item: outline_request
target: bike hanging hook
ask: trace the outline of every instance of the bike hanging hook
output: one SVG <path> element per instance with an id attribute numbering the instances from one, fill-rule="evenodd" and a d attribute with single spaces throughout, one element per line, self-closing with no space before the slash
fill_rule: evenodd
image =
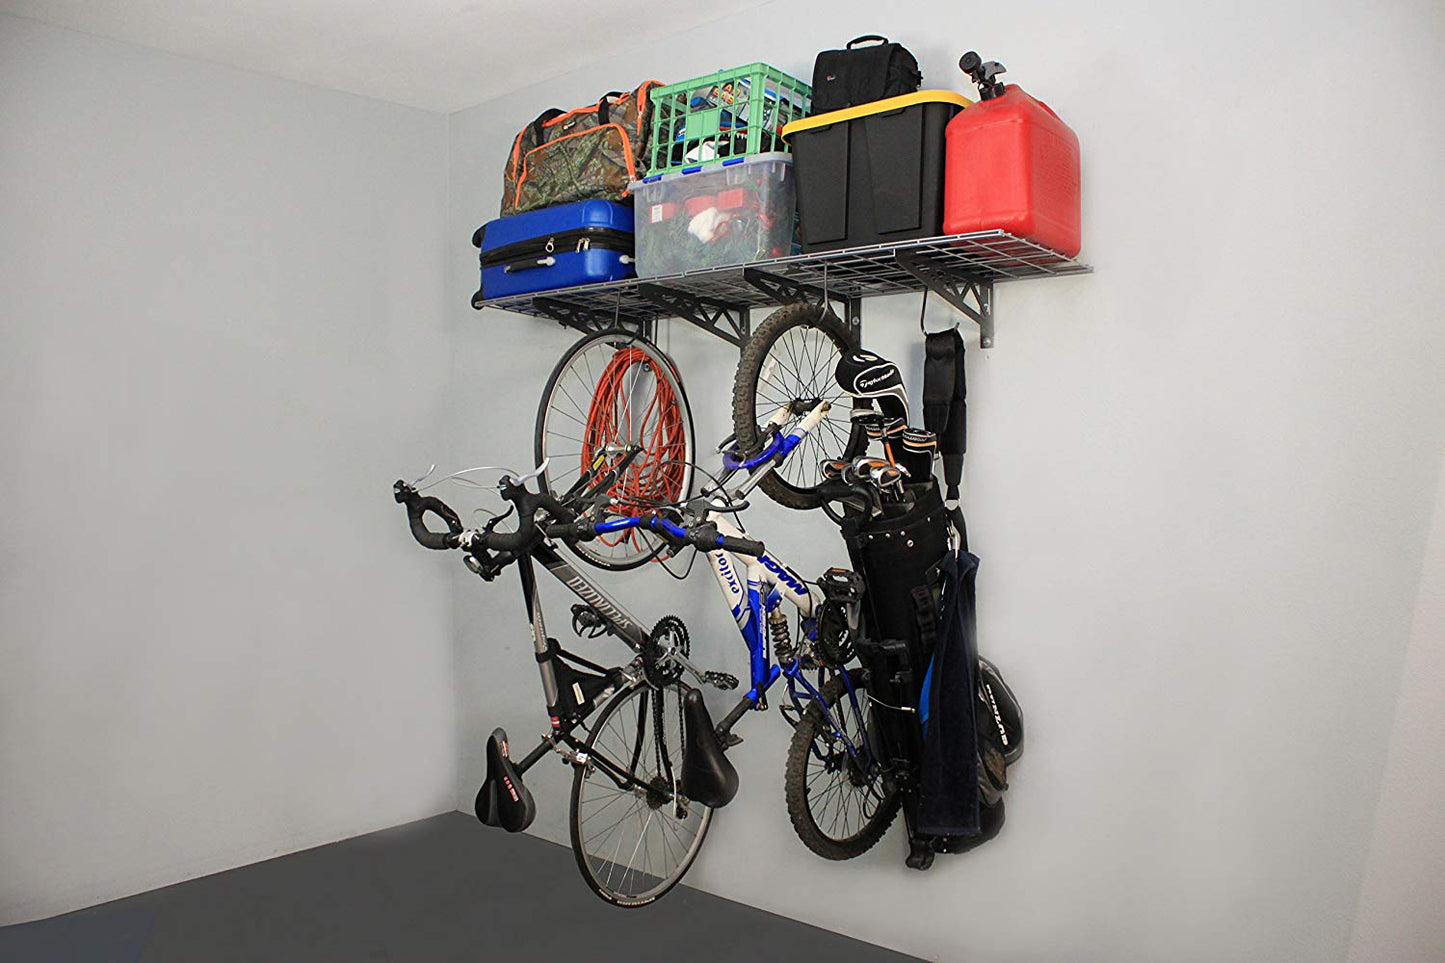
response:
<path id="1" fill-rule="evenodd" d="M 929 335 L 925 325 L 926 311 L 929 290 L 926 286 L 923 291 L 919 320 L 919 325 L 921 333 L 926 337 Z M 950 328 L 944 330 L 958 330 L 960 326 L 960 322 L 956 318 Z"/>

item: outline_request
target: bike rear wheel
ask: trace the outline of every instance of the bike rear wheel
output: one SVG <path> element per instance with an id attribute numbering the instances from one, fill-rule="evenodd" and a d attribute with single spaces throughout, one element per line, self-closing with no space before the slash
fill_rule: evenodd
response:
<path id="1" fill-rule="evenodd" d="M 603 331 L 584 338 L 568 349 L 551 374 L 540 401 L 535 427 L 534 452 L 537 463 L 549 462 L 541 480 L 545 490 L 557 497 L 567 492 L 601 452 L 607 466 L 617 462 L 625 445 L 640 445 L 642 450 L 610 490 L 617 513 L 640 513 L 655 504 L 683 501 L 691 494 L 695 445 L 691 414 L 680 377 L 670 358 L 651 342 L 624 331 Z M 631 529 L 568 546 L 583 560 L 602 569 L 625 570 L 638 567 L 658 555 L 666 544 L 645 530 Z"/>
<path id="2" fill-rule="evenodd" d="M 841 674 L 831 679 L 821 692 L 837 729 L 830 725 L 819 703 L 811 701 L 793 732 L 785 770 L 785 798 L 790 819 L 799 838 L 813 853 L 831 860 L 851 859 L 865 853 L 884 835 L 901 805 L 897 789 L 888 787 L 881 763 L 872 758 L 867 731 L 871 724 L 871 704 L 861 670 L 851 670 L 852 698 Z"/>
<path id="3" fill-rule="evenodd" d="M 677 884 L 695 860 L 710 824 L 712 809 L 682 797 L 680 790 L 683 747 L 682 686 L 674 683 L 660 689 L 641 683 L 620 691 L 601 710 L 586 741 L 587 763 L 575 767 L 570 810 L 571 841 L 577 865 L 588 886 L 602 899 L 619 907 L 636 908 L 655 902 Z"/>

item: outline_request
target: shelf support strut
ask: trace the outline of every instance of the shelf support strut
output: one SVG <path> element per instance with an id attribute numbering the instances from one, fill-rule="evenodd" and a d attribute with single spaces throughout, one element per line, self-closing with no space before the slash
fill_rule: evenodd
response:
<path id="1" fill-rule="evenodd" d="M 861 336 L 861 297 L 853 297 L 790 277 L 749 267 L 744 269 L 743 274 L 745 281 L 780 305 L 811 301 L 821 304 L 830 301 L 840 302 L 843 307 L 843 317 L 857 343 Z"/>
<path id="2" fill-rule="evenodd" d="M 749 308 L 745 305 L 734 304 L 651 283 L 639 283 L 637 293 L 669 314 L 678 316 L 740 348 L 750 334 Z"/>
<path id="3" fill-rule="evenodd" d="M 546 317 L 586 334 L 612 329 L 623 329 L 650 340 L 653 335 L 653 319 L 594 309 L 568 302 L 557 298 L 536 297 L 531 300 L 533 308 Z"/>
<path id="4" fill-rule="evenodd" d="M 975 276 L 911 252 L 897 252 L 894 262 L 929 289 L 980 326 L 980 348 L 991 348 L 994 342 L 993 281 Z"/>

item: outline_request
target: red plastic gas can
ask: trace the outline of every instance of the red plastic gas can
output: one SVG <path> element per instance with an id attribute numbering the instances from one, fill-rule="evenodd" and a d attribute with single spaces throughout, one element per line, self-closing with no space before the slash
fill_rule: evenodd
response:
<path id="1" fill-rule="evenodd" d="M 1002 94 L 964 109 L 947 125 L 944 226 L 949 235 L 1000 228 L 1072 258 L 1081 248 L 1080 159 L 1077 135 L 1045 104 L 1010 84 Z"/>

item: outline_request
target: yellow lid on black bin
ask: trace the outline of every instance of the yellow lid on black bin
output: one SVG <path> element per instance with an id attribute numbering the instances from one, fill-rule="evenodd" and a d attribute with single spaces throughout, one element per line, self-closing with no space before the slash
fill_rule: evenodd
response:
<path id="1" fill-rule="evenodd" d="M 923 103 L 949 103 L 965 109 L 974 103 L 955 91 L 943 90 L 924 90 L 796 120 L 785 125 L 781 132 L 785 141 L 795 133 L 828 126 L 866 116 L 890 112 Z"/>

